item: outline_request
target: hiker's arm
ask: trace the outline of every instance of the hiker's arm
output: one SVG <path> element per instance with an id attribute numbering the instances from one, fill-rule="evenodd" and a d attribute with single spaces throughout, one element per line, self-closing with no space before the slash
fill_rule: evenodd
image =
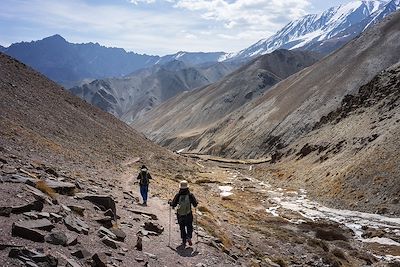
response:
<path id="1" fill-rule="evenodd" d="M 140 180 L 141 178 L 141 173 L 139 173 L 137 177 L 137 180 Z"/>
<path id="2" fill-rule="evenodd" d="M 150 173 L 148 173 L 148 179 L 152 179 L 152 175 L 151 177 Z"/>
<path id="3" fill-rule="evenodd" d="M 176 194 L 170 205 L 174 208 L 178 205 L 179 195 L 178 193 L 177 196 Z"/>
<path id="4" fill-rule="evenodd" d="M 195 207 L 197 207 L 198 203 L 194 195 L 192 194 L 190 194 L 190 198 L 191 204 Z"/>

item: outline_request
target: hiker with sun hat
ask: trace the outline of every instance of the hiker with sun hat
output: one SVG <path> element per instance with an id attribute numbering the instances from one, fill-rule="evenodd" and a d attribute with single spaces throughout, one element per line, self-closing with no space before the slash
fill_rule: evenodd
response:
<path id="1" fill-rule="evenodd" d="M 180 227 L 180 231 L 182 240 L 182 245 L 185 246 L 187 241 L 190 247 L 192 245 L 193 223 L 193 216 L 191 206 L 197 207 L 198 203 L 195 197 L 189 190 L 188 182 L 185 180 L 181 180 L 180 185 L 179 192 L 177 193 L 172 201 L 170 201 L 170 205 L 174 208 L 177 207 L 177 215 L 178 223 Z"/>

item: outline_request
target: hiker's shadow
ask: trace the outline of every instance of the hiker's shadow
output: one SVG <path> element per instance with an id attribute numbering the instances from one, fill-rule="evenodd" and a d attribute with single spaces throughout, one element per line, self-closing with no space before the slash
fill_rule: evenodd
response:
<path id="1" fill-rule="evenodd" d="M 191 247 L 186 247 L 183 245 L 178 245 L 180 246 L 176 247 L 176 251 L 180 256 L 185 257 L 193 257 L 199 254 L 199 252 Z"/>

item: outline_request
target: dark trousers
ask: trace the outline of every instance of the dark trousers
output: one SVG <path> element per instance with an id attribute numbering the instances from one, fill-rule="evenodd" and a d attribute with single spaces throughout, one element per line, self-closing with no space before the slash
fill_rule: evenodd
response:
<path id="1" fill-rule="evenodd" d="M 140 192 L 143 199 L 144 204 L 146 201 L 147 203 L 148 193 L 148 185 L 140 185 Z"/>
<path id="2" fill-rule="evenodd" d="M 177 215 L 178 223 L 180 227 L 180 229 L 181 237 L 184 242 L 189 239 L 192 239 L 193 227 L 193 216 L 191 212 L 190 214 L 182 216 L 181 215 Z"/>

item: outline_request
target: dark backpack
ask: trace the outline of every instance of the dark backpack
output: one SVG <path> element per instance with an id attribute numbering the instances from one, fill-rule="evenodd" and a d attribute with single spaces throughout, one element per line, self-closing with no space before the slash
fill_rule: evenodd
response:
<path id="1" fill-rule="evenodd" d="M 140 174 L 140 185 L 147 185 L 149 184 L 149 180 L 148 173 L 147 171 L 143 172 L 145 171 L 141 171 Z"/>
<path id="2" fill-rule="evenodd" d="M 191 206 L 189 194 L 184 194 L 186 195 L 180 195 L 178 204 L 177 213 L 177 214 L 181 216 L 188 215 L 191 211 Z"/>

